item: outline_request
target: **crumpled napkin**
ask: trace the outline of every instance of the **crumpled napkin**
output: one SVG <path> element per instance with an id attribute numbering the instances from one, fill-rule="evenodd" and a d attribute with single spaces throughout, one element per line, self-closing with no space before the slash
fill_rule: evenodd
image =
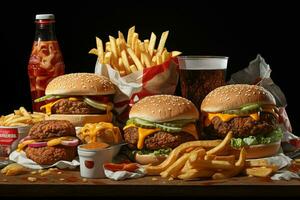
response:
<path id="1" fill-rule="evenodd" d="M 300 179 L 299 173 L 298 175 L 297 173 L 286 170 L 278 170 L 280 171 L 276 172 L 277 173 L 270 178 L 273 180 L 287 180 L 296 179 Z"/>
<path id="2" fill-rule="evenodd" d="M 105 168 L 104 169 L 105 176 L 110 179 L 115 180 L 122 180 L 134 178 L 139 178 L 145 176 L 145 169 L 143 167 L 139 167 L 135 172 L 122 171 L 118 171 L 114 172 Z"/>
<path id="3" fill-rule="evenodd" d="M 25 167 L 32 169 L 43 169 L 47 168 L 56 167 L 61 169 L 70 168 L 68 169 L 73 169 L 80 165 L 80 163 L 78 157 L 74 159 L 70 162 L 71 161 L 59 161 L 55 163 L 52 165 L 40 165 L 30 159 L 26 157 L 26 155 L 24 151 L 18 152 L 19 151 L 14 151 L 9 155 L 9 159 Z"/>

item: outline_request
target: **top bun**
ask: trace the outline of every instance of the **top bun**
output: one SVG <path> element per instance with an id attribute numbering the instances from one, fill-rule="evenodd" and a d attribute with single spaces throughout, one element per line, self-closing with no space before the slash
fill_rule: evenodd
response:
<path id="1" fill-rule="evenodd" d="M 51 80 L 47 86 L 45 93 L 47 95 L 105 95 L 114 94 L 115 90 L 114 86 L 111 81 L 107 78 L 103 76 L 98 75 L 91 73 L 71 73 L 73 74 L 68 74 L 56 77 L 52 81 Z"/>
<path id="2" fill-rule="evenodd" d="M 154 122 L 164 122 L 176 120 L 187 119 L 195 119 L 195 120 L 199 118 L 199 113 L 195 105 L 190 101 L 182 97 L 170 95 L 155 95 L 153 96 L 149 96 L 142 99 L 140 101 L 133 105 L 129 114 L 129 118 L 133 118 L 135 117 Z"/>
<path id="3" fill-rule="evenodd" d="M 217 88 L 209 93 L 204 99 L 201 105 L 201 111 L 210 112 L 219 112 L 231 109 L 235 109 L 247 104 L 255 103 L 266 104 L 276 105 L 276 101 L 272 94 L 261 86 L 242 84 L 234 84 L 232 85 L 228 85 Z"/>

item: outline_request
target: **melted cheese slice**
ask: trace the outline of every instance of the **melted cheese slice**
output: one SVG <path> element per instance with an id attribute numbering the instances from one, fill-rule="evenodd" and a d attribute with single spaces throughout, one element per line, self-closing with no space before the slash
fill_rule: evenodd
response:
<path id="1" fill-rule="evenodd" d="M 85 124 L 85 126 L 81 129 L 80 133 L 80 137 L 82 137 L 84 141 L 86 137 L 89 137 L 89 143 L 93 142 L 97 142 L 97 137 L 101 138 L 101 134 L 105 134 L 112 135 L 113 137 L 113 141 L 110 142 L 116 143 L 120 143 L 121 141 L 121 134 L 119 128 L 112 125 L 114 124 L 105 122 L 100 122 L 98 123 L 91 123 Z"/>
<path id="2" fill-rule="evenodd" d="M 144 141 L 146 137 L 159 131 L 161 131 L 161 129 L 159 128 L 145 128 L 137 127 L 137 126 L 133 124 L 130 124 L 126 126 L 122 129 L 124 130 L 131 127 L 135 127 L 138 128 L 138 140 L 137 147 L 138 149 L 142 149 L 144 146 Z M 189 123 L 191 124 L 189 124 L 182 128 L 182 132 L 183 131 L 190 134 L 194 136 L 195 139 L 198 139 L 198 134 L 196 129 L 195 124 Z"/>
<path id="3" fill-rule="evenodd" d="M 47 115 L 50 115 L 51 114 L 51 110 L 54 105 L 62 99 L 58 99 L 57 101 L 49 103 L 45 105 L 40 107 L 41 111 L 43 109 L 45 109 Z M 71 97 L 67 99 L 70 101 L 75 101 L 80 100 L 74 97 Z"/>
<path id="4" fill-rule="evenodd" d="M 208 126 L 212 123 L 211 122 L 214 117 L 218 117 L 224 122 L 226 122 L 236 117 L 238 117 L 240 116 L 235 114 L 231 114 L 213 113 L 207 113 L 207 117 L 206 117 L 204 122 L 204 126 Z M 276 113 L 275 106 L 273 105 L 266 105 L 262 107 L 262 112 L 267 112 L 273 114 L 278 120 L 278 114 Z M 257 113 L 253 113 L 248 115 L 243 115 L 245 116 L 249 116 L 255 121 L 261 120 L 260 119 L 260 114 L 258 111 Z"/>
<path id="5" fill-rule="evenodd" d="M 36 142 L 35 140 L 27 140 L 23 141 L 23 142 L 18 144 L 18 146 L 17 150 L 18 152 L 22 150 L 24 148 L 29 144 Z"/>
<path id="6" fill-rule="evenodd" d="M 236 117 L 241 117 L 238 115 L 234 114 L 230 114 L 214 113 L 208 113 L 206 119 L 205 117 L 204 126 L 208 126 L 210 125 L 213 118 L 215 117 L 219 117 L 223 122 L 227 122 Z M 260 119 L 259 114 L 259 112 L 255 113 L 253 113 L 249 115 L 243 115 L 246 116 L 250 116 L 254 121 L 258 121 Z"/>

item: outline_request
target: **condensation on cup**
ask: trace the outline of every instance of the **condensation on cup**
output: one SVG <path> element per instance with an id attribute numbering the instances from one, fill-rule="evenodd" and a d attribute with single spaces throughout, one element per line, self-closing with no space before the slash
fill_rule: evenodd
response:
<path id="1" fill-rule="evenodd" d="M 218 87 L 225 85 L 225 79 L 226 71 L 227 67 L 228 57 L 214 56 L 181 56 L 178 57 L 180 72 L 180 83 L 182 96 L 190 100 L 200 109 L 202 101 L 208 93 Z"/>

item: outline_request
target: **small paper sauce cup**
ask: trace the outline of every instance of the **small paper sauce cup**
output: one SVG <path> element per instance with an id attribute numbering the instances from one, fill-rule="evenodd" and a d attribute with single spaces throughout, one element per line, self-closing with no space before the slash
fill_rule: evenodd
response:
<path id="1" fill-rule="evenodd" d="M 103 164 L 108 162 L 112 162 L 113 157 L 117 155 L 122 145 L 120 144 L 118 145 L 114 145 L 110 147 L 103 149 L 91 149 L 81 148 L 85 145 L 79 145 L 78 148 L 78 152 L 80 163 L 80 174 L 82 177 L 89 178 L 105 178 L 104 170 L 103 168 Z"/>

